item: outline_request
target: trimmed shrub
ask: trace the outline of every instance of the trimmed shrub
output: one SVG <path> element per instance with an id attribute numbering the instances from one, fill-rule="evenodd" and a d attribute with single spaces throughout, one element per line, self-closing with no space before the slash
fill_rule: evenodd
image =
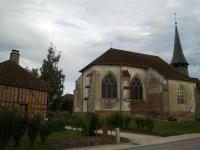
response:
<path id="1" fill-rule="evenodd" d="M 62 120 L 52 120 L 48 121 L 50 122 L 52 126 L 52 130 L 56 132 L 59 131 L 63 131 L 65 128 L 65 122 Z"/>
<path id="2" fill-rule="evenodd" d="M 100 119 L 101 125 L 102 131 L 103 129 L 103 134 L 106 135 L 107 135 L 108 129 L 108 121 L 107 117 L 101 117 Z"/>
<path id="3" fill-rule="evenodd" d="M 94 136 L 95 135 L 95 131 L 96 131 L 101 127 L 100 120 L 99 116 L 97 114 L 93 113 L 87 113 L 86 116 L 89 117 L 89 122 L 90 120 L 89 127 L 89 136 Z"/>
<path id="4" fill-rule="evenodd" d="M 13 125 L 12 132 L 12 136 L 17 147 L 21 145 L 20 144 L 21 140 L 24 135 L 26 131 L 27 125 L 27 117 L 22 114 L 18 111 L 13 119 Z"/>
<path id="5" fill-rule="evenodd" d="M 177 121 L 178 120 L 175 116 L 171 115 L 167 117 L 167 120 L 170 121 Z"/>
<path id="6" fill-rule="evenodd" d="M 33 145 L 37 137 L 40 127 L 40 117 L 39 116 L 35 116 L 31 119 L 29 119 L 28 124 L 28 136 L 30 143 L 31 147 Z"/>
<path id="7" fill-rule="evenodd" d="M 133 118 L 128 114 L 123 114 L 123 128 L 129 128 L 129 126 Z"/>
<path id="8" fill-rule="evenodd" d="M 49 138 L 47 137 L 51 135 L 49 134 L 51 134 L 53 130 L 52 125 L 50 121 L 48 121 L 46 122 L 42 124 L 41 123 L 40 130 L 40 138 L 43 144 L 44 143 L 45 143 L 47 138 Z"/>
<path id="9" fill-rule="evenodd" d="M 79 117 L 79 121 L 81 126 L 81 131 L 82 135 L 90 136 L 89 135 L 89 131 L 91 119 L 90 121 L 91 118 L 88 116 L 84 115 Z"/>
<path id="10" fill-rule="evenodd" d="M 145 120 L 145 124 L 146 128 L 148 131 L 152 131 L 154 127 L 154 120 L 151 118 L 147 117 Z"/>
<path id="11" fill-rule="evenodd" d="M 136 117 L 135 115 L 134 121 L 135 119 L 136 127 L 139 131 L 140 130 L 144 130 L 145 124 L 145 117 L 141 115 L 137 115 Z"/>
<path id="12" fill-rule="evenodd" d="M 15 115 L 14 111 L 8 108 L 0 108 L 0 145 L 1 147 L 5 147 L 7 144 L 7 143 L 11 137 L 12 135 L 12 131 L 13 125 L 14 113 Z"/>
<path id="13" fill-rule="evenodd" d="M 112 113 L 109 119 L 109 124 L 111 128 L 119 128 L 123 127 L 124 123 L 124 119 L 123 114 L 119 112 L 114 112 L 116 113 Z"/>
<path id="14" fill-rule="evenodd" d="M 75 129 L 81 128 L 81 123 L 83 115 L 82 117 L 82 115 L 74 114 L 73 114 L 70 119 L 69 124 L 69 126 L 70 124 L 72 128 L 77 128 Z"/>

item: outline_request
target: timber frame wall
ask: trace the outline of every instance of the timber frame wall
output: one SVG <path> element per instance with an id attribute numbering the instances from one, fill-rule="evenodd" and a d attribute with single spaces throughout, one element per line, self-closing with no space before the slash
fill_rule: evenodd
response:
<path id="1" fill-rule="evenodd" d="M 29 117 L 32 117 L 33 115 L 37 115 L 41 116 L 42 119 L 45 119 L 47 112 L 48 94 L 48 92 L 44 90 L 45 91 L 39 90 L 26 88 L 10 86 L 6 85 L 0 85 L 0 106 L 11 107 L 15 107 L 26 106 L 26 112 Z"/>

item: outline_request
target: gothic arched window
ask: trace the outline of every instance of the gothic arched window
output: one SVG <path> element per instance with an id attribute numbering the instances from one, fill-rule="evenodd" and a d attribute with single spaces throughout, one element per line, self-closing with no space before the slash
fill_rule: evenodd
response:
<path id="1" fill-rule="evenodd" d="M 104 78 L 102 82 L 102 98 L 117 98 L 117 82 L 114 76 L 110 73 L 108 73 Z"/>
<path id="2" fill-rule="evenodd" d="M 185 93 L 183 85 L 180 85 L 178 89 L 177 97 L 178 96 L 177 98 L 178 104 L 183 104 L 185 99 Z"/>
<path id="3" fill-rule="evenodd" d="M 131 97 L 132 99 L 141 100 L 143 99 L 143 88 L 142 83 L 139 77 L 136 76 L 136 78 L 135 76 L 131 82 Z"/>

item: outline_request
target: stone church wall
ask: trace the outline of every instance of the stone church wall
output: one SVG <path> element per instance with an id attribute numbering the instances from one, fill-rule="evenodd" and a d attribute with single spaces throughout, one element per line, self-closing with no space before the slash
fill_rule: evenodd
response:
<path id="1" fill-rule="evenodd" d="M 195 112 L 197 112 L 195 114 L 198 119 L 200 119 L 200 92 L 197 88 L 193 89 L 195 90 L 195 97 L 196 101 L 195 104 L 196 108 Z"/>
<path id="2" fill-rule="evenodd" d="M 152 69 L 140 68 L 128 66 L 116 66 L 112 65 L 102 66 L 99 65 L 91 67 L 83 73 L 83 82 L 81 77 L 76 81 L 75 100 L 75 112 L 99 112 L 103 114 L 113 111 L 131 112 L 135 114 L 143 114 L 161 118 L 166 118 L 169 114 L 190 112 L 194 113 L 195 109 L 195 98 L 194 93 L 195 83 L 187 82 L 184 81 L 168 80 L 164 78 L 159 73 Z M 116 99 L 105 99 L 101 97 L 101 84 L 103 79 L 109 72 L 113 74 L 117 81 L 118 90 L 118 94 Z M 130 83 L 136 74 L 141 79 L 143 86 L 143 93 L 144 93 L 142 101 L 135 101 L 130 98 Z M 180 84 L 182 84 L 186 91 L 186 97 L 187 103 L 183 104 L 177 104 L 177 90 Z M 128 71 L 130 76 L 125 78 L 121 75 L 123 71 Z"/>
<path id="3" fill-rule="evenodd" d="M 169 80 L 169 114 L 176 116 L 177 116 L 177 118 L 191 118 L 193 117 L 191 116 L 195 114 L 195 90 L 196 84 L 191 82 L 181 81 L 173 80 Z M 178 89 L 180 85 L 183 85 L 185 93 L 185 102 L 182 104 L 178 104 L 177 97 Z"/>
<path id="4" fill-rule="evenodd" d="M 82 77 L 80 77 L 76 82 L 76 89 L 74 91 L 74 103 L 73 101 L 74 108 L 74 112 L 81 112 L 82 110 Z"/>
<path id="5" fill-rule="evenodd" d="M 164 109 L 163 102 L 163 94 L 164 92 L 162 88 L 164 82 L 166 82 L 164 78 L 158 73 L 154 70 L 150 68 L 151 69 L 148 69 L 146 73 L 146 77 L 144 81 L 146 98 L 141 102 L 134 102 L 133 100 L 132 109 L 133 113 L 137 114 L 141 114 L 148 115 L 161 118 L 163 117 L 163 113 Z"/>

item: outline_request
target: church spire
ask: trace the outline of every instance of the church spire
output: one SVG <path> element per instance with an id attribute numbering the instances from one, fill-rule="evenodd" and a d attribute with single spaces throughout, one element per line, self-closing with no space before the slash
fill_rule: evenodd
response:
<path id="1" fill-rule="evenodd" d="M 189 65 L 185 57 L 182 49 L 181 42 L 179 36 L 177 25 L 176 19 L 175 21 L 175 36 L 174 47 L 173 56 L 171 61 L 171 65 L 180 72 L 186 75 L 190 75 L 188 73 L 188 65 Z"/>

